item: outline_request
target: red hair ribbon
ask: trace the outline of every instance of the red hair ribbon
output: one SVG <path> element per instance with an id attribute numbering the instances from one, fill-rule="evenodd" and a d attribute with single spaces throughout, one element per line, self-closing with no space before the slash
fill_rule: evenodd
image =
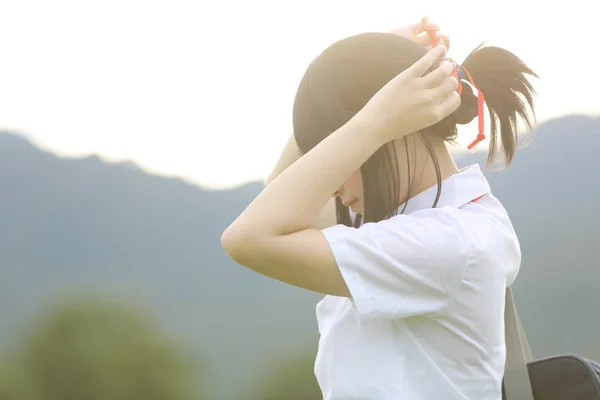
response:
<path id="1" fill-rule="evenodd" d="M 451 74 L 453 76 L 457 79 L 458 83 L 457 91 L 460 96 L 462 91 L 461 76 L 460 72 L 464 72 L 464 73 L 473 87 L 473 88 L 477 90 L 478 108 L 478 134 L 475 140 L 467 147 L 469 151 L 474 151 L 477 144 L 486 138 L 484 131 L 484 105 L 485 99 L 483 93 L 475 84 L 469 72 L 465 67 L 460 65 L 450 58 L 445 59 L 453 63 L 453 70 Z M 421 32 L 426 32 L 429 37 L 433 47 L 438 46 L 438 40 L 435 30 L 422 28 L 415 32 L 415 39 Z M 424 27 L 427 19 L 423 19 L 422 23 Z"/>

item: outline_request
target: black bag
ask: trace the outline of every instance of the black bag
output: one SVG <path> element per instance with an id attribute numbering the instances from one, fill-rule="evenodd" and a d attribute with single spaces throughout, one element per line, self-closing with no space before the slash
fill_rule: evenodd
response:
<path id="1" fill-rule="evenodd" d="M 503 400 L 600 400 L 600 364 L 596 361 L 585 359 L 576 355 L 560 355 L 534 361 L 530 348 L 515 307 L 511 289 L 509 287 L 506 294 L 505 315 L 505 321 L 507 356 L 503 388 Z"/>

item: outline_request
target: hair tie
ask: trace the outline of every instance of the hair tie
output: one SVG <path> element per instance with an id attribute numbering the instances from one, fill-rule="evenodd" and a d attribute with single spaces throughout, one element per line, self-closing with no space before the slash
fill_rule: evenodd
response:
<path id="1" fill-rule="evenodd" d="M 467 78 L 466 74 L 462 66 L 458 65 L 457 65 L 456 69 L 457 73 L 457 78 L 460 80 Z"/>
<path id="2" fill-rule="evenodd" d="M 453 70 L 451 74 L 453 76 L 457 79 L 458 85 L 456 90 L 459 95 L 462 93 L 462 87 L 461 80 L 466 79 L 470 82 L 473 88 L 477 91 L 478 107 L 478 134 L 475 140 L 467 146 L 467 150 L 474 151 L 478 143 L 484 140 L 486 137 L 484 133 L 484 106 L 485 100 L 483 92 L 476 86 L 468 70 L 463 66 L 457 63 L 451 58 L 445 58 L 441 61 L 450 61 L 453 65 Z M 433 47 L 438 46 L 438 41 L 436 31 L 432 29 L 427 29 L 423 27 L 417 31 L 416 35 L 422 32 L 426 32 L 429 37 Z M 425 26 L 425 20 L 423 20 L 423 26 Z"/>

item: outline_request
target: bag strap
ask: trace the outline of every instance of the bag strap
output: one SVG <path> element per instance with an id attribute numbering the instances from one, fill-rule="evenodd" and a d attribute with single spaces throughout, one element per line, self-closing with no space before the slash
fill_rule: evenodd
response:
<path id="1" fill-rule="evenodd" d="M 512 290 L 509 286 L 506 290 L 505 305 L 505 327 L 506 349 L 506 361 L 504 379 L 504 385 L 506 400 L 534 400 L 527 365 L 528 363 L 533 361 L 533 356 L 514 303 Z"/>

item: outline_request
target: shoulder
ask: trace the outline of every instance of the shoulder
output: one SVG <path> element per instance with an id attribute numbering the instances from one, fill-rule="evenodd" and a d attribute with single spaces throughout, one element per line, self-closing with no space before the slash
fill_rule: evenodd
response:
<path id="1" fill-rule="evenodd" d="M 401 214 L 382 221 L 365 223 L 357 228 L 340 225 L 334 226 L 322 231 L 331 243 L 342 240 L 352 247 L 361 248 L 373 246 L 372 251 L 402 253 L 405 257 L 412 253 L 421 258 L 431 257 L 438 258 L 441 252 L 445 253 L 464 254 L 469 253 L 472 249 L 474 244 L 472 232 L 475 224 L 484 225 L 483 221 L 459 209 L 448 207 L 432 209 L 423 209 L 407 215 Z"/>
<path id="2" fill-rule="evenodd" d="M 449 246 L 458 250 L 467 252 L 471 250 L 474 244 L 472 232 L 475 224 L 483 226 L 485 223 L 480 217 L 450 206 L 446 207 L 419 210 L 407 215 L 400 214 L 376 223 L 367 223 L 356 229 L 364 235 L 375 235 L 382 240 L 401 241 L 405 243 L 419 244 L 421 246 Z"/>
<path id="3" fill-rule="evenodd" d="M 375 223 L 366 223 L 357 228 L 337 225 L 323 231 L 343 277 L 361 314 L 382 315 L 395 318 L 437 311 L 444 307 L 458 290 L 473 259 L 473 240 L 467 225 L 461 219 L 461 211 L 450 207 L 423 210 L 407 215 L 398 215 L 386 220 Z"/>

